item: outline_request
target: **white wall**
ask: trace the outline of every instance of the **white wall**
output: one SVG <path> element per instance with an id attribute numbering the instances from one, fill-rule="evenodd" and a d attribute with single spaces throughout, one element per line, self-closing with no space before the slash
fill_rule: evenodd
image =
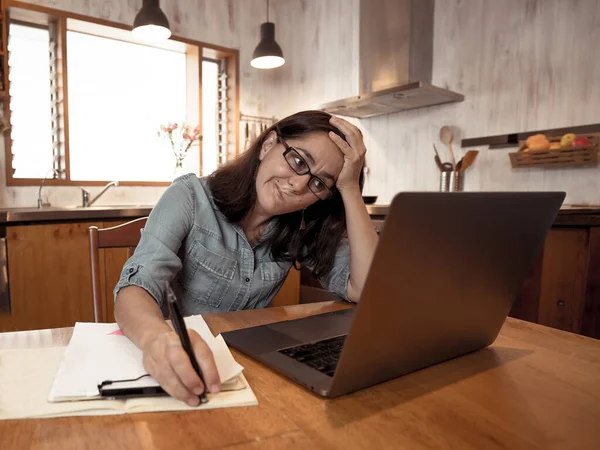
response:
<path id="1" fill-rule="evenodd" d="M 437 0 L 435 14 L 433 83 L 465 94 L 465 102 L 403 112 L 375 118 L 353 121 L 363 129 L 368 150 L 367 162 L 371 170 L 365 193 L 379 195 L 379 202 L 385 203 L 399 190 L 437 190 L 438 173 L 433 160 L 432 142 L 441 147 L 437 133 L 443 124 L 459 128 L 463 138 L 600 122 L 600 58 L 594 57 L 600 38 L 600 0 Z M 271 0 L 271 19 L 276 25 L 276 37 L 288 62 L 280 68 L 262 72 L 249 66 L 251 54 L 258 41 L 258 29 L 265 16 L 265 3 L 261 0 L 179 0 L 160 3 L 170 20 L 175 34 L 198 40 L 240 49 L 241 67 L 241 109 L 243 113 L 281 116 L 358 93 L 358 0 Z M 600 202 L 600 168 L 556 169 L 511 169 L 508 153 L 515 149 L 487 150 L 481 149 L 476 165 L 466 173 L 466 190 L 566 190 L 568 202 Z M 132 22 L 141 1 L 28 0 L 34 3 L 128 24 Z M 134 188 L 120 187 L 109 190 L 103 203 L 154 203 L 165 188 Z M 0 173 L 0 205 L 34 206 L 37 198 L 37 188 L 6 188 L 3 169 Z M 80 202 L 78 190 L 74 188 L 48 188 L 51 203 L 67 205 Z M 90 188 L 92 195 L 100 188 Z M 5 164 L 2 150 L 0 163 Z"/>
<path id="2" fill-rule="evenodd" d="M 465 138 L 600 122 L 600 58 L 595 56 L 600 38 L 600 0 L 436 0 L 435 14 L 433 83 L 465 94 L 465 102 L 415 110 L 355 121 L 364 132 L 368 150 L 367 162 L 371 170 L 365 193 L 380 195 L 378 202 L 388 202 L 395 193 L 402 190 L 438 190 L 439 174 L 434 163 L 432 143 L 441 148 L 438 136 L 441 125 L 457 126 Z M 281 99 L 269 113 L 281 115 L 329 101 L 357 94 L 358 0 L 322 0 L 316 1 L 276 2 L 279 14 L 293 3 L 293 32 L 279 33 L 278 41 L 291 61 L 280 70 L 273 96 Z M 483 150 L 474 167 L 466 173 L 465 190 L 567 190 L 567 202 L 600 202 L 600 168 L 554 169 L 511 169 L 508 153 L 517 149 Z M 287 95 L 287 80 L 293 80 L 291 94 Z M 332 45 L 316 45 L 333 37 Z"/>

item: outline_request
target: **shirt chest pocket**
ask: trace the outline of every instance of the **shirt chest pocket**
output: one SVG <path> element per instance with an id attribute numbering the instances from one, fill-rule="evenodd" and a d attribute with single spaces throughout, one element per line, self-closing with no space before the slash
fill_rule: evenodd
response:
<path id="1" fill-rule="evenodd" d="M 214 251 L 209 249 L 199 241 L 195 241 L 188 255 L 188 260 L 189 268 L 183 281 L 183 287 L 189 297 L 195 302 L 212 306 L 213 307 L 219 307 L 228 293 L 231 295 L 235 294 L 233 287 L 235 274 L 237 269 L 237 261 L 219 254 Z"/>

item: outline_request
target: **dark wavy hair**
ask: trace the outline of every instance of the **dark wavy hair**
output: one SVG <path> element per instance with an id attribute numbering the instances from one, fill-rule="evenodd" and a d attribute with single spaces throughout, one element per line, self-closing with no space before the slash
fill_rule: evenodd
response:
<path id="1" fill-rule="evenodd" d="M 340 194 L 334 188 L 332 197 L 327 200 L 319 200 L 304 211 L 305 229 L 300 231 L 301 211 L 276 216 L 276 225 L 268 235 L 263 237 L 261 241 L 269 245 L 273 259 L 277 261 L 297 261 L 311 268 L 316 278 L 325 275 L 332 269 L 336 252 L 342 240 L 346 235 L 346 222 L 344 206 Z M 302 111 L 285 118 L 270 127 L 257 137 L 247 150 L 235 159 L 217 169 L 208 179 L 209 185 L 215 204 L 231 223 L 239 223 L 251 210 L 257 199 L 255 176 L 260 163 L 259 157 L 262 146 L 268 134 L 273 130 L 282 139 L 298 138 L 314 132 L 333 132 L 345 139 L 344 134 L 330 124 L 331 114 L 319 111 Z M 363 171 L 360 171 L 359 185 L 362 192 L 364 182 Z"/>

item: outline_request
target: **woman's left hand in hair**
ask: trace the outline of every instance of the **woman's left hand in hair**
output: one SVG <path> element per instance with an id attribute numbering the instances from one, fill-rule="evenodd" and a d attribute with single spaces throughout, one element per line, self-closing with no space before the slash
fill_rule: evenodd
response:
<path id="1" fill-rule="evenodd" d="M 330 138 L 341 150 L 344 156 L 344 161 L 342 169 L 336 182 L 336 189 L 341 192 L 350 189 L 355 189 L 359 187 L 359 178 L 365 159 L 366 150 L 361 132 L 356 126 L 341 118 L 332 116 L 330 123 L 341 131 L 345 135 L 346 141 L 333 132 L 328 133 Z"/>

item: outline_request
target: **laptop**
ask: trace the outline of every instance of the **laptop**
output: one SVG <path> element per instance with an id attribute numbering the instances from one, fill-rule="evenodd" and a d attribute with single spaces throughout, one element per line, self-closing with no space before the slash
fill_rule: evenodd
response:
<path id="1" fill-rule="evenodd" d="M 537 192 L 433 193 L 399 193 L 394 197 L 372 261 L 360 300 L 356 307 L 329 313 L 222 333 L 227 344 L 321 396 L 331 398 L 353 392 L 486 347 L 494 342 L 522 286 L 525 276 L 537 257 L 565 197 L 565 192 Z"/>

